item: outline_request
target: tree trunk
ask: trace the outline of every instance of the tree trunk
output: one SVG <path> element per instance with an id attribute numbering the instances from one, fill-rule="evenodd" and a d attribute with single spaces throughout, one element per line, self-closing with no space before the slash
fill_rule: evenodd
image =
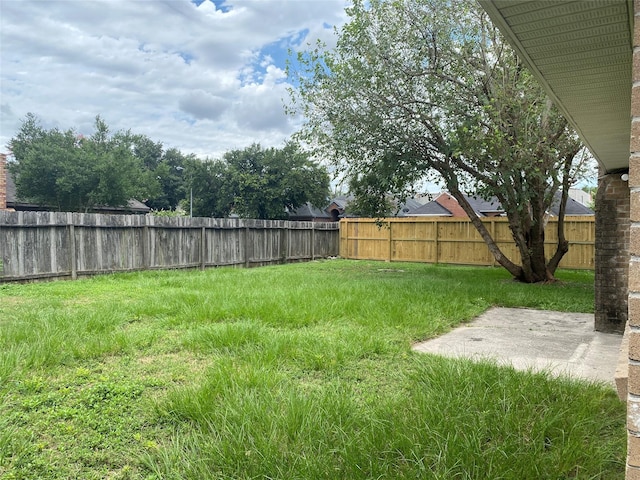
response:
<path id="1" fill-rule="evenodd" d="M 572 162 L 565 160 L 563 175 L 561 197 L 558 216 L 557 233 L 558 242 L 556 252 L 549 262 L 547 266 L 549 272 L 553 276 L 562 258 L 569 251 L 569 244 L 564 233 L 564 223 L 566 211 L 566 205 L 568 200 L 570 185 L 570 171 Z"/>
<path id="2" fill-rule="evenodd" d="M 538 220 L 531 227 L 529 230 L 528 240 L 529 248 L 528 253 L 531 267 L 530 278 L 524 279 L 529 283 L 535 283 L 549 280 L 548 275 L 544 245 L 544 225 Z"/>
<path id="3" fill-rule="evenodd" d="M 509 225 L 521 256 L 521 265 L 517 265 L 507 258 L 497 245 L 484 224 L 479 218 L 464 196 L 458 189 L 450 188 L 451 195 L 457 200 L 469 217 L 471 222 L 482 237 L 497 262 L 514 276 L 516 280 L 525 283 L 533 283 L 554 281 L 555 267 L 550 269 L 546 260 L 545 249 L 544 218 L 534 218 L 543 215 L 541 208 L 536 208 L 533 213 L 534 219 L 529 220 L 529 216 L 523 220 L 527 223 L 524 228 L 517 221 L 515 225 L 510 217 Z M 558 249 L 549 264 L 559 260 L 568 249 L 568 244 L 564 238 L 564 234 L 559 232 L 559 240 Z M 565 213 L 563 208 L 560 213 Z"/>
<path id="4" fill-rule="evenodd" d="M 459 189 L 455 188 L 450 188 L 451 195 L 455 198 L 468 216 L 471 222 L 482 237 L 491 253 L 497 262 L 514 276 L 514 277 L 519 279 L 522 275 L 522 268 L 507 258 L 500 249 L 482 221 L 478 217 L 475 212 Z"/>

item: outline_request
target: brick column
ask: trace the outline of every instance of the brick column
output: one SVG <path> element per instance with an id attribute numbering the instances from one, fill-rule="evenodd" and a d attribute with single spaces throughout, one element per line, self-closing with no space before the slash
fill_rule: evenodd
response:
<path id="1" fill-rule="evenodd" d="M 630 197 L 629 184 L 620 173 L 605 175 L 601 171 L 596 199 L 595 273 L 595 330 L 605 332 L 624 332 L 628 317 L 627 302 L 628 295 L 627 291 L 629 264 L 629 227 Z"/>
<path id="2" fill-rule="evenodd" d="M 6 205 L 6 174 L 7 176 L 6 167 L 6 158 L 5 154 L 0 154 L 0 210 L 6 210 L 7 206 Z"/>
<path id="3" fill-rule="evenodd" d="M 628 293 L 629 343 L 629 364 L 627 410 L 627 441 L 628 446 L 626 480 L 640 480 L 640 0 L 634 0 L 634 7 L 633 64 L 631 102 L 631 115 L 632 121 L 631 128 L 629 174 L 630 200 L 630 255 Z"/>

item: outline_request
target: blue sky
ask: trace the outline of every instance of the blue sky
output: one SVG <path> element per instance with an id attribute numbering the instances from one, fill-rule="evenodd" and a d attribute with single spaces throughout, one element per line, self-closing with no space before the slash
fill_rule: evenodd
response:
<path id="1" fill-rule="evenodd" d="M 129 129 L 187 153 L 194 153 L 201 157 L 219 157 L 226 151 L 259 142 L 264 146 L 280 146 L 297 128 L 299 119 L 284 116 L 283 103 L 287 98 L 287 80 L 284 73 L 288 49 L 296 50 L 319 38 L 331 45 L 335 40 L 332 27 L 343 25 L 347 0 L 86 0 L 0 0 L 0 152 L 7 152 L 6 146 L 28 112 L 36 113 L 45 127 L 72 128 L 83 134 L 90 134 L 95 116 L 101 115 L 113 131 Z"/>

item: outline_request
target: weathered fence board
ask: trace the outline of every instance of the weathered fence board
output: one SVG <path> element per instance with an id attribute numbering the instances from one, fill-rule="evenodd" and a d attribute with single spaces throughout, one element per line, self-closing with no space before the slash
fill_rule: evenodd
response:
<path id="1" fill-rule="evenodd" d="M 340 224 L 340 256 L 349 259 L 360 259 L 477 265 L 496 265 L 495 261 L 481 237 L 468 219 L 444 217 L 412 217 L 384 219 L 379 222 L 373 219 L 357 218 L 341 219 Z M 560 268 L 587 269 L 594 269 L 595 237 L 595 221 L 593 217 L 575 217 L 565 217 L 565 236 L 570 244 L 569 252 L 565 256 L 560 264 Z M 482 219 L 503 253 L 514 262 L 519 263 L 519 254 L 509 229 L 507 218 L 493 217 Z M 551 218 L 546 230 L 545 246 L 548 257 L 553 254 L 557 240 L 557 219 Z"/>
<path id="2" fill-rule="evenodd" d="M 339 255 L 339 226 L 335 223 L 326 223 L 200 218 L 177 218 L 48 212 L 0 212 L 0 281 L 24 280 L 57 277 L 75 277 L 100 273 L 169 268 L 204 268 L 214 266 L 253 266 L 300 261 Z"/>

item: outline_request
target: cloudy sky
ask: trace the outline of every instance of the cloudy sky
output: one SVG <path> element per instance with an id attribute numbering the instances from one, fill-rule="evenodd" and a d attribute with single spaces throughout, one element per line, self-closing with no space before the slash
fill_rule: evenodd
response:
<path id="1" fill-rule="evenodd" d="M 284 114 L 283 103 L 288 97 L 284 70 L 288 49 L 299 49 L 319 38 L 330 44 L 335 41 L 333 29 L 345 21 L 344 0 L 0 0 L 0 152 L 7 151 L 6 146 L 28 112 L 36 113 L 45 128 L 73 129 L 84 134 L 92 133 L 95 116 L 100 114 L 113 131 L 130 129 L 183 152 L 216 158 L 231 149 L 243 148 L 255 142 L 268 146 L 280 146 L 296 129 L 296 120 Z"/>

